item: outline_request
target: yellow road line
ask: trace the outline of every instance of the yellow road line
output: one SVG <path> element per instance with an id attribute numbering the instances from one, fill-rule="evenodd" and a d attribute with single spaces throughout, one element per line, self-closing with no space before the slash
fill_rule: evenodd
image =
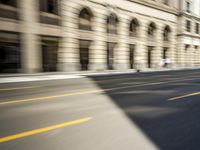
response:
<path id="1" fill-rule="evenodd" d="M 152 85 L 162 84 L 164 82 L 160 82 L 156 83 L 149 83 L 141 85 L 126 86 L 122 87 L 111 88 L 102 90 L 101 89 L 99 90 L 94 90 L 77 92 L 64 94 L 57 95 L 51 96 L 39 97 L 24 99 L 12 100 L 8 100 L 1 102 L 0 101 L 0 105 L 9 104 L 18 103 L 27 102 L 34 101 L 51 99 L 55 98 L 59 98 L 71 96 L 80 95 L 89 94 L 100 93 L 108 91 L 112 91 L 115 90 L 128 88 L 133 87 Z"/>
<path id="2" fill-rule="evenodd" d="M 43 86 L 30 86 L 28 87 L 20 87 L 12 88 L 8 88 L 0 89 L 0 91 L 8 91 L 15 90 L 28 89 L 41 87 Z"/>
<path id="3" fill-rule="evenodd" d="M 33 101 L 44 100 L 49 100 L 50 98 L 52 101 L 54 97 L 55 98 L 60 98 L 70 96 L 80 95 L 89 94 L 100 93 L 109 91 L 113 91 L 116 90 L 129 88 L 134 87 L 138 87 L 154 85 L 159 85 L 169 83 L 173 83 L 179 81 L 186 81 L 195 80 L 193 79 L 180 79 L 182 80 L 171 81 L 167 81 L 159 82 L 149 83 L 133 85 L 120 87 L 117 87 L 105 89 L 96 90 L 84 91 L 77 92 L 64 94 L 57 95 L 51 96 L 38 97 L 32 98 L 23 99 L 13 100 L 8 100 L 0 102 L 0 105 L 9 104 L 25 102 Z M 54 99 L 55 100 L 57 99 Z"/>
<path id="4" fill-rule="evenodd" d="M 25 102 L 34 101 L 43 100 L 56 98 L 60 98 L 69 96 L 80 95 L 91 93 L 99 93 L 104 91 L 102 90 L 95 90 L 91 91 L 81 92 L 70 93 L 57 95 L 51 96 L 41 97 L 31 98 L 25 99 L 13 100 L 9 100 L 2 102 L 0 102 L 0 105 L 7 104 L 18 103 Z"/>
<path id="5" fill-rule="evenodd" d="M 193 93 L 181 96 L 175 97 L 168 99 L 169 101 L 176 100 L 189 97 L 193 96 L 200 95 L 200 92 L 196 92 L 194 93 Z"/>
<path id="6" fill-rule="evenodd" d="M 91 117 L 86 117 L 88 118 L 84 118 L 77 120 L 72 121 L 59 124 L 46 127 L 38 129 L 33 130 L 20 133 L 13 135 L 8 136 L 6 137 L 0 138 L 0 143 L 1 143 L 17 139 L 22 138 L 24 137 L 33 135 L 49 131 L 54 130 L 56 129 L 65 127 L 77 124 L 83 123 L 88 121 L 92 119 Z"/>

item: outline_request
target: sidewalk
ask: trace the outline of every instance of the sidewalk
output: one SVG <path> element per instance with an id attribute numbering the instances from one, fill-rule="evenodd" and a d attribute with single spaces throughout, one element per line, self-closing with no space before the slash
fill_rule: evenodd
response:
<path id="1" fill-rule="evenodd" d="M 95 71 L 90 71 L 72 72 L 68 73 L 64 72 L 59 72 L 43 73 L 25 74 L 0 74 L 0 84 L 7 83 L 25 82 L 38 81 L 52 80 L 71 79 L 84 78 L 88 76 L 93 76 L 110 75 L 114 75 L 125 74 L 136 73 L 136 70 L 117 71 L 118 70 L 108 70 L 104 71 Z M 151 69 L 147 70 L 141 70 L 141 73 L 156 72 L 172 71 L 191 70 L 196 70 L 194 69 L 170 69 L 156 70 Z M 198 69 L 200 68 L 195 68 Z"/>
<path id="2" fill-rule="evenodd" d="M 112 71 L 93 72 L 92 71 L 74 72 L 67 73 L 65 72 L 60 72 L 44 73 L 26 74 L 6 74 L 0 75 L 0 84 L 3 83 L 7 83 L 22 82 L 39 81 L 52 80 L 69 79 L 83 78 L 87 76 L 91 76 L 95 75 L 96 76 L 104 75 L 121 74 L 126 74 L 133 73 L 137 72 L 133 70 L 123 71 L 116 71 L 112 70 Z"/>

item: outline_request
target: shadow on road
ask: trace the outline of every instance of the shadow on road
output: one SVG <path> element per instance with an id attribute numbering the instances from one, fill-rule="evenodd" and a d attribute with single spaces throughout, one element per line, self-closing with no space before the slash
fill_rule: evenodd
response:
<path id="1" fill-rule="evenodd" d="M 147 137 L 151 139 L 160 149 L 165 150 L 190 150 L 199 149 L 200 133 L 200 106 L 199 97 L 194 97 L 187 100 L 175 101 L 168 102 L 167 100 L 170 96 L 170 92 L 175 91 L 182 86 L 180 85 L 159 85 L 153 86 L 132 88 L 110 91 L 105 91 L 105 94 L 109 96 L 114 103 L 127 115 L 134 124 L 136 123 L 141 130 L 145 133 Z M 89 77 L 102 89 L 107 89 L 110 83 L 98 82 L 101 77 Z M 116 81 L 114 84 L 119 87 L 122 82 L 121 81 Z M 145 75 L 141 74 L 140 77 L 148 77 L 148 74 Z M 133 78 L 137 75 L 132 75 Z M 128 83 L 128 81 L 124 81 Z M 131 77 L 131 75 L 128 76 Z M 137 80 L 134 81 L 137 82 Z"/>

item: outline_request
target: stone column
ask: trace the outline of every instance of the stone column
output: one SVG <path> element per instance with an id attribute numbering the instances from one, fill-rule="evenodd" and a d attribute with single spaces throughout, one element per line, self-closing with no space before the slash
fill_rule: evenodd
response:
<path id="1" fill-rule="evenodd" d="M 191 46 L 190 44 L 188 48 L 185 48 L 185 63 L 186 65 L 185 66 L 186 68 L 190 67 L 190 52 L 191 54 L 190 50 L 190 46 Z"/>
<path id="2" fill-rule="evenodd" d="M 30 0 L 19 0 L 20 15 L 21 23 L 20 27 L 21 33 L 21 39 L 22 59 L 22 72 L 31 73 L 37 72 L 41 71 L 42 66 L 41 59 L 41 49 L 39 37 L 35 34 L 37 34 L 39 18 L 39 13 L 38 15 L 39 9 L 38 11 L 39 6 L 38 1 Z"/>
<path id="3" fill-rule="evenodd" d="M 198 47 L 195 46 L 194 49 L 194 67 L 197 67 L 198 65 Z"/>
<path id="4" fill-rule="evenodd" d="M 198 46 L 197 53 L 197 67 L 200 67 L 200 46 Z"/>
<path id="5" fill-rule="evenodd" d="M 198 46 L 198 58 L 197 59 L 198 63 L 198 67 L 200 67 L 200 46 Z"/>
<path id="6" fill-rule="evenodd" d="M 194 45 L 191 45 L 190 48 L 190 55 L 189 53 L 190 57 L 190 67 L 194 67 L 195 65 L 195 50 Z"/>
<path id="7" fill-rule="evenodd" d="M 168 44 L 169 48 L 167 57 L 168 55 L 168 57 L 171 61 L 170 67 L 172 68 L 176 68 L 178 64 L 177 55 L 178 51 L 177 53 L 177 48 L 176 33 L 176 28 L 171 25 L 170 27 L 171 29 L 169 40 L 169 46 Z M 175 24 L 174 26 L 176 26 Z"/>
<path id="8" fill-rule="evenodd" d="M 76 2 L 72 0 L 62 0 L 61 3 L 61 9 L 62 25 L 63 37 L 61 41 L 59 52 L 59 70 L 61 71 L 65 71 L 67 72 L 80 70 L 79 50 L 79 41 L 77 35 L 78 37 L 78 14 L 79 12 L 77 8 L 80 8 L 79 3 Z"/>
<path id="9" fill-rule="evenodd" d="M 122 14 L 117 17 L 119 17 L 118 32 L 118 44 L 116 49 L 115 50 L 115 59 L 114 63 L 115 67 L 114 68 L 118 70 L 122 70 L 130 68 L 129 67 L 129 41 L 128 43 L 129 39 L 129 23 L 130 23 L 127 15 L 124 15 Z"/>
<path id="10" fill-rule="evenodd" d="M 185 46 L 180 36 L 177 41 L 177 52 L 176 56 L 177 62 L 177 67 L 180 68 L 184 68 L 186 63 L 185 61 L 186 59 L 185 60 L 186 57 Z"/>
<path id="11" fill-rule="evenodd" d="M 152 68 L 157 69 L 161 68 L 160 67 L 160 62 L 162 57 L 163 47 L 163 35 L 162 37 L 163 33 L 163 29 L 164 27 L 160 24 L 157 23 L 156 26 L 157 29 L 156 29 L 155 33 L 154 37 L 155 35 L 155 46 L 152 52 L 153 52 L 152 57 Z"/>
<path id="12" fill-rule="evenodd" d="M 137 65 L 137 69 L 145 69 L 147 66 L 147 44 L 146 46 L 147 42 L 147 22 L 144 22 L 140 21 L 138 34 L 136 47 L 135 56 L 136 60 L 135 58 L 135 62 Z"/>
<path id="13" fill-rule="evenodd" d="M 106 20 L 106 11 L 100 10 L 102 9 L 96 9 L 94 13 L 95 15 L 93 25 L 94 38 L 92 44 L 90 48 L 91 48 L 90 61 L 90 67 L 89 65 L 90 70 L 106 70 L 107 68 L 107 42 L 106 44 L 107 37 L 106 39 L 107 34 L 106 25 L 107 27 Z"/>

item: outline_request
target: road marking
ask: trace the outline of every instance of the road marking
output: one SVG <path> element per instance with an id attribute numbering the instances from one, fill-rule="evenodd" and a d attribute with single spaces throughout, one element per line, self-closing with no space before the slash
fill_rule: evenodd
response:
<path id="1" fill-rule="evenodd" d="M 0 102 L 0 105 L 7 104 L 18 103 L 25 102 L 34 101 L 43 100 L 56 98 L 60 98 L 69 96 L 80 95 L 91 93 L 99 93 L 104 91 L 102 90 L 92 90 L 94 91 L 79 92 L 71 93 L 56 95 L 53 96 L 39 97 L 25 99 L 13 100 L 9 100 L 2 102 Z"/>
<path id="2" fill-rule="evenodd" d="M 0 91 L 7 91 L 16 90 L 27 89 L 38 88 L 43 86 L 30 86 L 28 87 L 20 87 L 12 88 L 8 88 L 0 89 Z"/>
<path id="3" fill-rule="evenodd" d="M 193 96 L 200 95 L 200 92 L 196 92 L 194 93 L 193 93 L 181 96 L 175 97 L 168 99 L 168 101 L 176 100 L 189 97 Z"/>
<path id="4" fill-rule="evenodd" d="M 59 98 L 71 96 L 80 95 L 88 94 L 101 93 L 109 91 L 112 91 L 122 89 L 137 87 L 147 86 L 154 85 L 159 85 L 169 83 L 173 83 L 179 81 L 185 81 L 196 80 L 194 79 L 179 79 L 181 80 L 171 81 L 167 81 L 159 82 L 149 83 L 134 85 L 127 86 L 121 87 L 117 87 L 105 89 L 96 90 L 86 91 L 77 92 L 64 94 L 49 96 L 39 97 L 23 99 L 13 100 L 7 100 L 0 102 L 0 105 L 9 104 L 17 103 L 28 102 L 42 100 L 51 100 L 49 99 L 53 100 L 54 97 L 55 98 Z M 56 99 L 54 99 L 54 100 L 58 100 Z"/>
<path id="5" fill-rule="evenodd" d="M 72 121 L 59 124 L 46 127 L 38 129 L 28 131 L 20 133 L 13 135 L 8 136 L 6 137 L 0 138 L 0 143 L 1 143 L 17 139 L 22 138 L 24 137 L 33 135 L 49 131 L 54 130 L 56 129 L 65 127 L 77 124 L 83 123 L 88 121 L 92 119 L 91 117 L 86 117 L 88 118 L 84 118 L 77 120 Z"/>
<path id="6" fill-rule="evenodd" d="M 155 85 L 163 83 L 164 82 L 159 82 L 157 83 L 149 83 L 141 85 L 126 86 L 122 87 L 111 88 L 107 89 L 93 90 L 82 92 L 83 91 L 79 92 L 69 93 L 65 94 L 55 95 L 53 96 L 39 97 L 24 99 L 12 100 L 8 100 L 1 102 L 0 101 L 0 105 L 9 104 L 18 103 L 27 102 L 34 101 L 43 100 L 47 100 L 55 98 L 60 98 L 65 97 L 78 95 L 91 94 L 97 93 L 101 93 L 105 92 L 110 91 L 121 89 L 129 88 L 131 87 L 146 86 L 151 85 Z M 57 99 L 54 99 L 55 100 Z"/>

